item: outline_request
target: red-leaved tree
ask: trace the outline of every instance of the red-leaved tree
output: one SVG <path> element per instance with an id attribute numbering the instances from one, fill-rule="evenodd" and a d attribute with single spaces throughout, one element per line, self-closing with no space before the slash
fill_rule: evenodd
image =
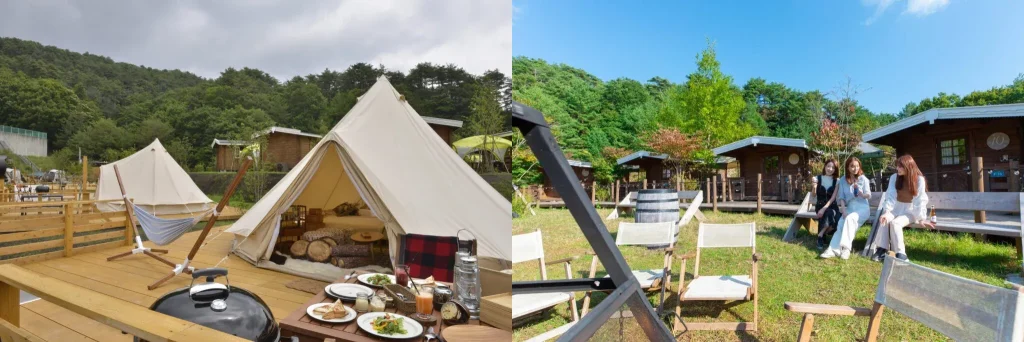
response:
<path id="1" fill-rule="evenodd" d="M 697 137 L 685 134 L 675 129 L 660 128 L 648 137 L 645 141 L 652 151 L 668 155 L 670 159 L 665 162 L 675 169 L 674 175 L 681 176 L 683 167 L 686 161 L 691 160 L 697 150 L 700 149 L 700 141 Z"/>

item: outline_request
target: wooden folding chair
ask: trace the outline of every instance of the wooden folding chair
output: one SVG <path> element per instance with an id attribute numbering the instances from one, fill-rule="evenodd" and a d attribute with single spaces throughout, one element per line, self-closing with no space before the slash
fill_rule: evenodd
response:
<path id="1" fill-rule="evenodd" d="M 564 331 L 567 327 L 579 320 L 578 312 L 574 292 L 556 292 L 553 293 L 513 294 L 513 301 L 512 314 L 513 326 L 520 324 L 533 315 L 562 303 L 569 303 L 571 308 L 572 322 L 556 330 Z M 532 233 L 513 235 L 510 249 L 513 253 L 510 260 L 515 263 L 537 260 L 540 273 L 541 280 L 547 280 L 546 265 L 564 264 L 567 279 L 573 278 L 571 268 L 571 262 L 579 257 L 572 257 L 551 261 L 546 261 L 544 251 L 541 230 Z"/>
<path id="2" fill-rule="evenodd" d="M 865 340 L 869 342 L 877 341 L 884 309 L 887 307 L 956 341 L 984 341 L 1015 342 L 1024 341 L 1024 289 L 1014 284 L 1015 290 L 995 286 L 964 278 L 897 259 L 892 251 L 884 261 L 872 308 L 833 305 L 785 302 L 785 310 L 804 314 L 798 338 L 801 342 L 810 341 L 815 315 L 831 315 L 864 316 L 870 318 Z"/>
<path id="3" fill-rule="evenodd" d="M 660 316 L 663 307 L 664 295 L 664 290 L 671 286 L 672 257 L 674 250 L 676 224 L 672 222 L 654 223 L 640 223 L 620 222 L 616 235 L 616 246 L 623 246 L 649 246 L 662 249 L 664 253 L 663 267 L 659 269 L 643 270 L 633 270 L 632 274 L 639 282 L 642 288 L 648 291 L 662 291 L 657 312 Z M 587 292 L 584 298 L 583 307 L 581 315 L 585 315 L 589 310 L 591 293 Z M 593 257 L 589 274 L 590 279 L 596 277 L 598 258 Z"/>
<path id="4" fill-rule="evenodd" d="M 700 223 L 695 253 L 680 256 L 681 262 L 681 273 L 678 291 L 679 301 L 675 313 L 680 319 L 675 322 L 674 330 L 686 331 L 693 330 L 745 330 L 756 331 L 758 316 L 758 286 L 757 279 L 760 254 L 756 253 L 755 246 L 756 229 L 754 222 L 734 224 L 714 224 Z M 753 321 L 747 322 L 684 323 L 679 316 L 683 303 L 688 301 L 753 301 L 754 309 Z M 703 248 L 750 248 L 753 263 L 750 275 L 723 275 L 701 276 L 699 272 L 701 252 Z M 687 259 L 694 259 L 694 267 L 693 278 L 689 283 L 685 283 L 685 272 Z"/>

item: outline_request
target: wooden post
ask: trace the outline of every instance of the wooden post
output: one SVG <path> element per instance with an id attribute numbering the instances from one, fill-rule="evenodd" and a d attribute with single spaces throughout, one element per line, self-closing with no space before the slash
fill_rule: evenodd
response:
<path id="1" fill-rule="evenodd" d="M 711 197 L 713 198 L 711 190 L 711 180 L 712 179 L 708 178 L 706 180 L 704 192 L 705 196 Z"/>
<path id="2" fill-rule="evenodd" d="M 597 190 L 596 180 L 594 180 L 591 185 L 592 189 L 591 190 L 591 196 L 592 204 L 596 204 L 596 188 Z"/>
<path id="3" fill-rule="evenodd" d="M 72 212 L 73 208 L 70 203 L 64 203 L 64 221 L 65 225 L 64 230 L 64 248 L 63 253 L 64 257 L 68 257 L 72 255 L 73 245 L 74 230 L 73 229 L 73 217 Z"/>
<path id="4" fill-rule="evenodd" d="M 984 192 L 984 182 L 982 166 L 983 166 L 983 160 L 981 156 L 977 156 L 973 161 L 972 169 L 974 192 Z M 975 223 L 986 223 L 986 218 L 985 211 L 975 211 Z"/>
<path id="5" fill-rule="evenodd" d="M 617 178 L 615 181 L 615 186 L 613 190 L 614 194 L 613 201 L 613 206 L 614 206 L 620 201 L 619 194 L 620 181 Z"/>
<path id="6" fill-rule="evenodd" d="M 0 319 L 4 320 L 17 327 L 20 327 L 20 290 L 12 285 L 2 282 L 0 282 Z"/>
<path id="7" fill-rule="evenodd" d="M 643 181 L 643 188 L 645 191 L 648 187 L 648 180 L 645 178 Z"/>
<path id="8" fill-rule="evenodd" d="M 787 203 L 793 203 L 794 198 L 793 194 L 794 186 L 793 182 L 792 175 L 787 175 L 786 177 L 787 199 Z"/>
<path id="9" fill-rule="evenodd" d="M 134 241 L 134 222 L 130 214 L 129 208 L 130 204 L 128 200 L 125 200 L 125 245 L 130 247 Z"/>
<path id="10" fill-rule="evenodd" d="M 88 174 L 88 157 L 83 155 L 82 160 L 82 167 L 81 200 L 83 201 L 87 200 L 87 196 Z"/>
<path id="11" fill-rule="evenodd" d="M 758 172 L 757 177 L 757 197 L 756 212 L 759 214 L 763 213 L 762 212 L 762 174 Z"/>
<path id="12" fill-rule="evenodd" d="M 718 193 L 717 185 L 717 181 L 718 175 L 716 174 L 715 176 L 711 178 L 712 190 L 711 197 L 712 195 L 712 203 L 713 211 L 717 213 L 717 206 L 718 200 L 717 191 Z"/>

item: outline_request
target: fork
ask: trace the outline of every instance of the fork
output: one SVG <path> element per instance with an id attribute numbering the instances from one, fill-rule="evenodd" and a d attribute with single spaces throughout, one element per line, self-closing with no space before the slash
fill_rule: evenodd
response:
<path id="1" fill-rule="evenodd" d="M 346 275 L 345 278 L 346 281 L 350 279 L 356 272 L 354 269 L 350 274 Z"/>

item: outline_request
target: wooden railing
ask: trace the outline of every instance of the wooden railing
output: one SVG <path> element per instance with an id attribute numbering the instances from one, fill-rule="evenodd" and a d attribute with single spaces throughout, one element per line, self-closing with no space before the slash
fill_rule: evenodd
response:
<path id="1" fill-rule="evenodd" d="M 95 205 L 99 203 L 122 202 L 124 200 L 106 200 L 101 201 L 28 202 L 0 204 L 0 264 L 34 262 L 118 246 L 128 245 L 134 238 L 134 230 L 125 228 L 126 214 L 124 210 L 105 212 L 98 211 Z"/>
<path id="2" fill-rule="evenodd" d="M 145 340 L 154 342 L 173 341 L 246 341 L 244 339 L 194 323 L 160 313 L 135 304 L 62 281 L 32 272 L 15 265 L 0 265 L 0 341 L 43 341 L 36 336 L 21 328 L 19 296 L 19 290 L 25 291 L 53 304 Z"/>

